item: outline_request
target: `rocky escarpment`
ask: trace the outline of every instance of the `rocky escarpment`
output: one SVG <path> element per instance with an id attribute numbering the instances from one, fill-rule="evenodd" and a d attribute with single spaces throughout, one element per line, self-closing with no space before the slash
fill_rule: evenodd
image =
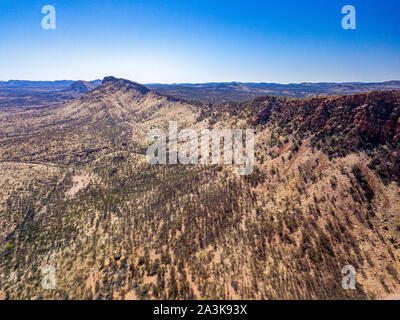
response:
<path id="1" fill-rule="evenodd" d="M 355 147 L 364 146 L 368 144 L 375 146 L 380 144 L 395 143 L 400 142 L 400 91 L 376 91 L 369 93 L 345 96 L 329 97 L 320 97 L 309 99 L 292 99 L 264 97 L 258 99 L 259 109 L 254 119 L 255 123 L 261 124 L 271 119 L 282 125 L 289 124 L 301 131 L 309 131 L 320 136 L 339 134 L 351 145 Z"/>
<path id="2" fill-rule="evenodd" d="M 380 176 L 388 181 L 394 180 L 400 182 L 400 91 L 374 91 L 374 92 L 344 96 L 324 97 L 319 97 L 304 99 L 295 99 L 265 96 L 258 98 L 246 103 L 232 105 L 233 112 L 244 112 L 251 115 L 250 123 L 254 126 L 274 123 L 278 134 L 293 134 L 294 139 L 299 142 L 305 139 L 310 139 L 312 146 L 323 150 L 329 157 L 344 156 L 352 152 L 364 151 L 368 153 L 373 159 L 369 165 L 371 169 L 376 169 Z"/>

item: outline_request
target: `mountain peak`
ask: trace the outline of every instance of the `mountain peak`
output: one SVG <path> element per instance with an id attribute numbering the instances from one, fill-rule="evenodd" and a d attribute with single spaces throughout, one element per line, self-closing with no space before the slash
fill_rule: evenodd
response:
<path id="1" fill-rule="evenodd" d="M 117 82 L 119 79 L 112 76 L 107 76 L 103 78 L 102 83 L 103 84 L 104 84 L 108 82 Z"/>
<path id="2" fill-rule="evenodd" d="M 96 85 L 88 82 L 86 81 L 79 80 L 74 82 L 67 88 L 67 91 L 71 91 L 79 93 L 86 93 L 92 90 L 96 87 Z"/>
<path id="3" fill-rule="evenodd" d="M 143 85 L 132 81 L 120 78 L 116 78 L 112 76 L 103 77 L 102 86 L 109 86 L 109 85 L 113 86 L 120 87 L 120 88 L 125 87 L 130 90 L 134 90 L 142 94 L 145 94 L 152 90 Z"/>

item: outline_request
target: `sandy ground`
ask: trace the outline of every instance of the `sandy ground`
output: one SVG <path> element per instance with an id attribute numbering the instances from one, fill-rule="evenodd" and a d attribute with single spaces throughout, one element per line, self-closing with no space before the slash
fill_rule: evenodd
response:
<path id="1" fill-rule="evenodd" d="M 91 180 L 89 175 L 85 174 L 87 175 L 77 175 L 72 178 L 73 184 L 73 185 L 66 193 L 66 197 L 69 198 L 74 198 L 78 192 L 82 189 L 83 189 L 89 184 L 90 180 Z"/>

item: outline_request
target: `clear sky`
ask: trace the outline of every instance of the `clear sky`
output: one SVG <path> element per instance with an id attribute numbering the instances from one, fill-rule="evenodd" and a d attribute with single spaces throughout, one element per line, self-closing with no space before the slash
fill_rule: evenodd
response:
<path id="1" fill-rule="evenodd" d="M 400 0 L 264 0 L 258 1 L 246 0 L 183 0 L 179 1 L 163 0 L 0 0 L 0 80 L 19 79 L 35 80 L 78 79 L 90 80 L 112 75 L 143 83 L 204 82 L 236 81 L 249 82 L 276 82 L 283 83 L 306 82 L 382 81 L 400 79 Z M 357 15 L 357 30 L 344 30 L 341 25 L 343 5 L 354 5 Z M 41 24 L 44 15 L 40 12 L 44 5 L 53 5 L 56 9 L 56 30 L 43 30 Z"/>

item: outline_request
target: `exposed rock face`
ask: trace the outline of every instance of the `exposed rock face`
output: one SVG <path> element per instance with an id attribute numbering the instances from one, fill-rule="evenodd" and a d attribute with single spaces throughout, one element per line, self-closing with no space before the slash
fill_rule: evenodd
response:
<path id="1" fill-rule="evenodd" d="M 265 107 L 258 111 L 258 116 L 255 120 L 256 123 L 263 123 L 269 121 L 270 118 L 274 119 L 279 123 L 285 123 L 290 122 L 294 123 L 298 126 L 320 135 L 335 134 L 344 135 L 346 141 L 350 142 L 366 143 L 376 145 L 390 143 L 398 143 L 400 140 L 400 91 L 379 91 L 369 93 L 346 96 L 332 97 L 320 97 L 309 99 L 277 99 Z M 264 97 L 265 101 L 271 97 Z"/>

